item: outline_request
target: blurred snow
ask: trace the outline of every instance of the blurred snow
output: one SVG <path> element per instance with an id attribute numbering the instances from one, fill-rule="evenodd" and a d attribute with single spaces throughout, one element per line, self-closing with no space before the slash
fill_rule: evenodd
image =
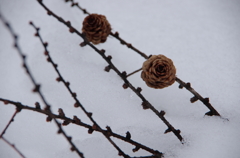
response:
<path id="1" fill-rule="evenodd" d="M 176 128 L 181 130 L 186 142 L 183 146 L 172 133 L 163 134 L 166 129 L 165 124 L 151 111 L 141 109 L 141 100 L 129 89 L 124 90 L 122 86 L 123 82 L 114 71 L 107 73 L 103 70 L 107 63 L 94 51 L 89 47 L 80 48 L 79 44 L 83 40 L 74 34 L 70 34 L 67 28 L 52 17 L 47 15 L 44 9 L 35 0 L 0 0 L 0 11 L 10 23 L 18 35 L 21 48 L 27 56 L 27 62 L 37 82 L 41 83 L 43 92 L 47 100 L 52 106 L 53 113 L 57 113 L 58 108 L 62 108 L 67 116 L 77 115 L 82 121 L 91 124 L 81 110 L 73 107 L 74 101 L 62 84 L 55 81 L 57 75 L 50 64 L 46 62 L 42 47 L 38 39 L 32 35 L 36 32 L 29 24 L 30 20 L 40 27 L 43 39 L 49 43 L 49 50 L 60 71 L 67 81 L 71 83 L 72 90 L 77 93 L 78 98 L 88 111 L 93 112 L 93 117 L 104 129 L 108 124 L 114 132 L 124 135 L 128 130 L 132 134 L 132 138 L 140 143 L 165 153 L 165 158 L 239 158 L 240 152 L 240 101 L 239 97 L 240 91 L 240 29 L 240 0 L 234 0 L 191 0 L 173 1 L 155 0 L 150 1 L 144 0 L 121 1 L 99 0 L 78 1 L 81 6 L 91 12 L 105 15 L 111 24 L 114 31 L 118 31 L 120 36 L 148 55 L 153 54 L 163 54 L 172 59 L 177 69 L 177 76 L 186 82 L 191 82 L 194 89 L 204 97 L 210 97 L 210 101 L 222 116 L 229 119 L 228 121 L 215 117 L 203 116 L 209 110 L 199 101 L 193 104 L 188 101 L 193 95 L 185 89 L 180 90 L 177 83 L 166 89 L 158 90 L 148 88 L 142 80 L 139 72 L 129 78 L 132 84 L 143 89 L 142 93 L 156 109 L 166 111 L 166 119 Z M 55 157 L 78 157 L 76 153 L 69 151 L 70 147 L 64 137 L 56 134 L 57 128 L 54 123 L 45 123 L 46 116 L 30 111 L 23 110 L 16 117 L 4 136 L 11 142 L 15 144 L 26 157 L 40 158 Z M 13 41 L 9 33 L 1 22 L 0 27 L 0 97 L 21 102 L 26 105 L 33 106 L 36 101 L 41 102 L 38 95 L 31 93 L 33 86 L 21 65 L 21 61 L 16 51 L 12 46 Z M 87 134 L 87 129 L 71 125 L 63 128 L 72 137 L 74 142 L 84 154 L 86 158 L 108 158 L 119 157 L 117 152 L 105 138 L 99 133 Z M 106 43 L 96 46 L 100 49 L 105 49 L 107 54 L 113 57 L 113 63 L 122 71 L 131 72 L 141 67 L 144 59 L 128 48 L 119 44 L 113 37 L 109 37 Z M 73 26 L 81 30 L 82 22 L 86 15 L 76 8 L 72 8 L 62 0 L 45 0 L 44 3 L 58 15 L 66 20 L 70 20 Z M 14 112 L 14 106 L 0 103 L 0 131 L 2 131 Z M 15 158 L 19 156 L 14 150 L 0 139 L 0 158 Z M 114 138 L 112 139 L 128 154 L 132 156 L 141 156 L 150 154 L 141 150 L 133 154 L 131 150 L 135 147 Z"/>

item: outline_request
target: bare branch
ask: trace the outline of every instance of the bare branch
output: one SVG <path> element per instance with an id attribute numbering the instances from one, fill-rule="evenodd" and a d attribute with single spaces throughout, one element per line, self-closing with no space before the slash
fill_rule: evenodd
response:
<path id="1" fill-rule="evenodd" d="M 209 99 L 208 98 L 204 98 L 200 95 L 191 87 L 186 86 L 187 84 L 180 79 L 178 78 L 176 78 L 176 80 L 180 85 L 180 87 L 184 87 L 189 91 L 194 94 L 194 97 L 190 99 L 191 103 L 192 103 L 198 100 L 198 99 L 202 101 L 204 105 L 205 104 L 208 107 L 210 111 L 204 114 L 210 116 L 216 115 L 214 116 L 220 116 L 220 115 L 214 107 L 209 103 Z M 134 51 L 146 59 L 150 58 L 144 53 L 139 50 L 126 41 L 119 37 L 119 33 L 118 32 L 112 33 L 113 32 L 109 33 L 118 40 L 119 40 L 121 44 L 126 45 L 126 46 Z M 82 7 L 77 3 L 73 1 L 75 0 L 65 0 L 65 2 L 69 2 L 68 1 L 72 3 L 72 7 L 76 6 L 79 9 L 85 13 L 86 9 L 82 9 Z M 136 72 L 135 71 L 127 76 L 127 77 L 137 72 L 139 71 L 137 69 Z M 87 14 L 90 14 L 88 11 Z"/>
<path id="2" fill-rule="evenodd" d="M 50 116 L 51 114 L 51 117 L 65 121 L 70 123 L 73 124 L 83 127 L 87 129 L 92 129 L 93 126 L 90 125 L 83 122 L 75 116 L 74 116 L 72 120 L 71 118 L 64 115 L 64 116 L 59 113 L 59 115 L 51 113 L 50 112 L 40 108 L 40 106 L 38 102 L 34 105 L 36 105 L 36 107 L 32 107 L 25 105 L 21 104 L 23 103 L 12 101 L 12 100 L 0 98 L 0 102 L 1 100 L 4 104 L 6 102 L 13 105 L 17 108 L 21 108 L 23 110 L 28 110 L 36 112 Z M 154 150 L 148 147 L 133 140 L 125 137 L 113 132 L 110 127 L 107 127 L 107 130 L 101 130 L 97 128 L 93 130 L 97 132 L 102 132 L 106 133 L 110 136 L 114 137 L 121 140 L 133 145 L 134 146 L 136 146 L 135 151 L 133 148 L 134 152 L 135 152 L 140 149 L 142 149 L 151 153 L 155 155 L 163 155 L 162 153 L 156 150 Z"/>
<path id="3" fill-rule="evenodd" d="M 168 129 L 170 129 L 181 142 L 183 143 L 183 138 L 180 134 L 180 130 L 176 130 L 166 119 L 162 113 L 162 111 L 160 112 L 153 107 L 145 98 L 140 92 L 140 91 L 135 88 L 127 79 L 126 77 L 127 75 L 125 71 L 121 73 L 117 68 L 111 61 L 112 57 L 110 56 L 106 56 L 105 54 L 105 50 L 100 50 L 93 45 L 85 39 L 84 34 L 81 33 L 71 25 L 69 21 L 66 21 L 62 18 L 58 16 L 54 13 L 48 8 L 43 4 L 41 0 L 38 0 L 39 4 L 46 10 L 48 15 L 52 16 L 65 25 L 69 28 L 70 33 L 75 33 L 81 37 L 82 38 L 83 38 L 85 44 L 89 46 L 93 49 L 100 55 L 101 55 L 104 60 L 109 64 L 109 68 L 113 69 L 122 79 L 126 85 L 131 88 L 142 101 L 146 108 L 144 109 L 150 109 L 167 125 Z M 165 115 L 165 112 L 164 113 Z"/>
<path id="4" fill-rule="evenodd" d="M 27 74 L 32 82 L 34 86 L 33 92 L 37 92 L 44 103 L 45 105 L 45 110 L 48 110 L 50 113 L 50 117 L 52 117 L 52 115 L 51 111 L 50 106 L 47 102 L 42 93 L 40 89 L 40 84 L 37 84 L 34 78 L 27 65 L 26 58 L 26 56 L 21 50 L 18 43 L 18 37 L 14 31 L 13 30 L 9 23 L 6 21 L 2 15 L 0 15 L 0 18 L 1 20 L 5 25 L 13 37 L 14 41 L 14 46 L 19 54 L 22 60 L 24 70 L 25 69 L 27 73 Z M 79 156 L 79 157 L 84 158 L 83 153 L 82 154 L 69 138 L 66 134 L 62 128 L 60 123 L 54 118 L 54 122 L 55 122 L 59 129 L 59 133 L 62 133 L 67 140 L 71 145 L 72 146 L 72 150 L 76 151 Z"/>
<path id="5" fill-rule="evenodd" d="M 2 132 L 0 136 L 0 140 L 2 138 L 9 126 L 14 120 L 14 118 L 19 111 L 20 110 L 16 110 L 11 118 L 6 126 Z M 17 109 L 18 109 L 18 108 L 17 107 Z"/>
<path id="6" fill-rule="evenodd" d="M 48 51 L 46 42 L 44 43 L 42 38 L 39 32 L 39 29 L 32 23 L 34 22 L 30 22 L 30 23 L 35 29 L 37 31 L 35 35 L 39 38 L 45 50 L 45 53 L 44 53 L 47 57 L 47 61 L 50 62 L 57 73 L 59 77 L 58 76 L 57 81 L 62 81 L 72 97 L 73 97 L 76 102 L 75 107 L 80 107 L 91 121 L 92 121 L 93 125 L 94 127 L 95 125 L 95 129 L 99 129 L 101 132 L 108 140 L 118 151 L 119 152 L 119 156 L 123 156 L 125 158 L 129 158 L 129 156 L 122 151 L 111 139 L 109 135 L 106 134 L 93 118 L 92 115 L 92 113 L 87 111 L 77 98 L 77 94 L 72 91 L 70 87 L 70 83 L 65 81 L 65 80 L 61 74 L 60 73 L 57 67 L 57 64 L 55 64 L 50 55 L 49 51 Z"/>
<path id="7" fill-rule="evenodd" d="M 2 140 L 10 146 L 23 158 L 25 158 L 25 156 L 20 152 L 21 151 L 17 149 L 15 145 L 10 143 L 6 138 L 2 137 L 1 138 Z"/>

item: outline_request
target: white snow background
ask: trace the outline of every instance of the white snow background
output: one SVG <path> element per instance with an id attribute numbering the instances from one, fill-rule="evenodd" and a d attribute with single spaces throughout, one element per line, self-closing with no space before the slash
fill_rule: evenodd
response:
<path id="1" fill-rule="evenodd" d="M 19 36 L 20 47 L 27 56 L 27 62 L 37 82 L 41 84 L 43 94 L 52 107 L 52 112 L 56 113 L 61 107 L 69 118 L 76 114 L 84 122 L 92 124 L 79 108 L 73 108 L 74 101 L 62 83 L 55 82 L 57 75 L 50 63 L 46 62 L 46 58 L 43 54 L 44 50 L 38 38 L 34 37 L 35 31 L 29 24 L 30 20 L 40 27 L 40 32 L 44 40 L 49 43 L 49 50 L 60 71 L 65 79 L 70 82 L 70 86 L 86 109 L 93 113 L 93 117 L 103 129 L 109 125 L 113 131 L 124 136 L 127 131 L 131 133 L 132 139 L 161 152 L 165 153 L 165 158 L 240 158 L 240 72 L 239 68 L 240 56 L 240 0 L 169 0 L 123 0 L 119 1 L 107 0 L 96 0 L 78 1 L 80 5 L 91 13 L 96 13 L 105 15 L 113 28 L 113 32 L 118 31 L 121 37 L 148 55 L 153 54 L 163 54 L 172 59 L 177 69 L 177 76 L 185 82 L 191 82 L 193 88 L 204 97 L 209 97 L 211 103 L 223 117 L 228 118 L 229 122 L 217 117 L 203 116 L 209 110 L 199 101 L 192 104 L 189 100 L 193 95 L 185 89 L 179 89 L 177 82 L 167 88 L 158 90 L 147 87 L 138 73 L 128 78 L 132 84 L 143 89 L 142 93 L 155 108 L 166 112 L 165 117 L 176 129 L 180 129 L 186 143 L 182 145 L 173 133 L 163 134 L 167 127 L 151 110 L 142 110 L 141 101 L 130 89 L 122 89 L 123 82 L 117 74 L 112 70 L 108 73 L 103 70 L 107 63 L 94 50 L 87 46 L 82 48 L 79 45 L 83 40 L 75 34 L 70 34 L 68 28 L 46 13 L 36 0 L 0 0 L 0 10 Z M 28 158 L 74 158 L 79 156 L 75 153 L 70 151 L 70 146 L 63 136 L 56 134 L 58 129 L 54 122 L 46 123 L 46 116 L 32 111 L 22 110 L 16 117 L 4 136 L 12 143 Z M 33 86 L 21 65 L 22 62 L 17 52 L 13 47 L 13 38 L 1 22 L 0 27 L 0 97 L 21 102 L 32 107 L 37 100 L 44 107 L 38 95 L 31 92 Z M 71 124 L 63 128 L 68 135 L 73 137 L 73 141 L 84 154 L 86 158 L 112 158 L 119 157 L 116 150 L 101 133 L 88 134 L 87 129 Z M 122 71 L 131 72 L 140 68 L 145 60 L 139 55 L 125 46 L 121 45 L 119 41 L 110 36 L 106 43 L 100 44 L 97 48 L 106 50 L 106 54 L 113 57 L 112 62 Z M 72 8 L 62 0 L 44 0 L 43 2 L 54 12 L 66 20 L 70 20 L 73 26 L 81 32 L 82 22 L 86 15 L 76 8 Z M 13 105 L 5 105 L 0 101 L 0 132 L 4 129 L 15 110 Z M 135 146 L 113 138 L 117 145 L 125 152 L 131 156 L 145 156 L 150 154 L 142 150 L 135 153 L 131 151 Z M 9 146 L 4 141 L 0 140 L 0 158 L 16 158 L 20 156 Z"/>

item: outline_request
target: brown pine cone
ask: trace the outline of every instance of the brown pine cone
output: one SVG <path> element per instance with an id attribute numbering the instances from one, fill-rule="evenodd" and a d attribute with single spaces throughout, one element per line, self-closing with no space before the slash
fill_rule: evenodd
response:
<path id="1" fill-rule="evenodd" d="M 161 89 L 167 87 L 171 85 L 175 82 L 176 74 L 176 69 L 171 59 L 170 59 L 163 55 L 152 55 L 148 60 L 143 63 L 141 77 L 146 83 L 149 87 L 157 89 Z"/>
<path id="2" fill-rule="evenodd" d="M 94 44 L 104 43 L 107 39 L 107 38 L 111 31 L 111 26 L 104 15 L 96 14 L 90 14 L 84 19 L 83 23 L 82 32 L 85 33 L 87 39 Z"/>

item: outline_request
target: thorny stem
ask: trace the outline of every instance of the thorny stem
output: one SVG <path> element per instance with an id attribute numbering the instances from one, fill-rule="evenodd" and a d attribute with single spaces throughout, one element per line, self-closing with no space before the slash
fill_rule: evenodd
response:
<path id="1" fill-rule="evenodd" d="M 51 57 L 49 52 L 47 48 L 47 45 L 49 44 L 44 43 L 42 38 L 39 32 L 39 30 L 31 21 L 30 23 L 35 29 L 37 31 L 35 35 L 39 38 L 45 50 L 45 55 L 48 57 L 47 60 L 48 61 L 51 63 L 58 75 L 58 80 L 63 82 L 65 86 L 68 90 L 69 92 L 76 102 L 75 107 L 80 107 L 91 121 L 92 121 L 93 125 L 94 126 L 101 131 L 101 132 L 108 140 L 118 151 L 120 156 L 123 156 L 124 158 L 128 158 L 130 157 L 126 154 L 113 142 L 108 134 L 102 130 L 102 129 L 93 118 L 92 115 L 92 113 L 87 111 L 77 98 L 77 97 L 76 93 L 73 92 L 70 87 L 70 83 L 65 81 L 63 77 L 60 73 L 57 67 L 57 64 L 55 64 Z"/>
<path id="2" fill-rule="evenodd" d="M 25 156 L 20 152 L 21 151 L 17 149 L 15 145 L 10 143 L 6 138 L 2 137 L 1 138 L 2 140 L 10 146 L 23 158 L 25 158 Z"/>
<path id="3" fill-rule="evenodd" d="M 30 79 L 35 87 L 33 90 L 33 92 L 37 92 L 39 95 L 42 101 L 44 102 L 45 106 L 45 110 L 49 111 L 51 117 L 51 112 L 52 114 L 50 107 L 51 107 L 47 102 L 42 93 L 40 88 L 40 84 L 37 84 L 34 78 L 27 65 L 26 59 L 26 55 L 22 52 L 18 44 L 18 37 L 10 25 L 0 13 L 0 18 L 1 20 L 5 25 L 9 31 L 12 36 L 13 36 L 14 42 L 14 46 L 19 54 L 22 60 L 23 66 L 26 71 L 27 75 L 31 78 Z M 79 156 L 79 157 L 84 158 L 83 153 L 81 153 L 75 145 L 74 145 L 69 136 L 67 136 L 65 132 L 63 130 L 60 123 L 54 118 L 53 117 L 54 121 L 55 122 L 59 129 L 58 133 L 62 133 L 67 140 L 70 144 L 72 146 L 72 150 L 76 151 Z"/>
<path id="4" fill-rule="evenodd" d="M 205 114 L 206 115 L 213 116 L 213 115 L 217 116 L 221 116 L 207 100 L 206 97 L 204 100 L 202 96 L 200 96 L 195 90 L 194 91 L 192 87 L 189 88 L 184 85 L 186 85 L 185 82 L 184 82 L 178 78 L 176 78 L 176 80 L 180 85 L 181 86 L 185 87 L 187 90 L 194 94 L 194 97 L 196 97 L 198 101 L 199 100 L 201 101 L 208 107 L 210 111 Z M 131 44 L 127 42 L 121 38 L 120 37 L 118 32 L 112 33 L 111 31 L 110 35 L 111 35 L 120 41 L 121 44 L 125 45 L 129 48 L 136 52 L 146 59 L 150 58 L 144 53 L 137 49 Z M 65 0 L 67 3 L 68 1 L 72 2 L 72 6 L 71 4 L 72 8 L 73 6 L 77 6 L 82 12 L 86 14 L 91 14 L 85 10 L 87 9 L 83 9 L 78 3 L 74 3 L 74 0 Z M 192 99 L 191 102 L 193 103 Z M 130 76 L 130 75 L 131 74 L 127 75 Z M 192 98 L 194 99 L 196 98 L 194 98 Z"/>
<path id="5" fill-rule="evenodd" d="M 147 151 L 153 154 L 163 155 L 161 152 L 154 150 L 133 140 L 132 139 L 128 139 L 125 137 L 113 132 L 114 131 L 95 129 L 94 131 L 107 133 L 110 136 L 117 138 L 135 146 L 139 148 Z M 32 107 L 25 105 L 21 104 L 23 103 L 13 101 L 11 100 L 0 98 L 0 102 L 1 101 L 7 104 L 11 104 L 15 106 L 17 107 L 15 108 L 20 108 L 23 110 L 28 110 L 36 112 L 50 116 L 50 112 L 45 110 L 41 109 L 39 105 L 38 109 L 37 107 Z M 88 129 L 92 129 L 93 126 L 87 124 L 78 119 L 75 115 L 73 119 L 72 119 L 64 115 L 57 115 L 52 113 L 51 117 L 58 119 L 60 119 L 68 123 L 74 124 L 79 126 L 84 127 Z"/>
<path id="6" fill-rule="evenodd" d="M 183 139 L 181 135 L 180 134 L 180 130 L 176 130 L 166 119 L 164 116 L 165 112 L 163 111 L 160 112 L 153 107 L 145 98 L 140 92 L 140 91 L 135 88 L 127 79 L 126 76 L 126 72 L 121 73 L 115 66 L 111 61 L 112 56 L 106 56 L 105 54 L 105 50 L 100 50 L 93 45 L 85 39 L 84 35 L 78 31 L 73 27 L 69 21 L 67 22 L 62 18 L 58 16 L 54 13 L 42 3 L 42 0 L 38 0 L 39 4 L 47 11 L 48 15 L 52 16 L 57 19 L 58 19 L 58 21 L 66 25 L 71 33 L 75 33 L 84 39 L 84 43 L 92 48 L 100 55 L 104 58 L 109 65 L 109 67 L 115 71 L 123 80 L 128 87 L 129 87 L 141 98 L 143 102 L 143 106 L 146 108 L 150 108 L 167 126 L 168 128 L 165 132 L 165 133 L 169 132 L 173 132 L 178 139 L 183 143 Z"/>

